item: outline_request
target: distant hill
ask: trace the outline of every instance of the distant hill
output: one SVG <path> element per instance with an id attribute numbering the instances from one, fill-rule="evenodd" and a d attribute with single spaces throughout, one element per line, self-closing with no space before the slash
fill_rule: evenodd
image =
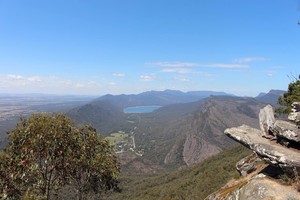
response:
<path id="1" fill-rule="evenodd" d="M 76 123 L 81 124 L 91 124 L 96 128 L 98 132 L 106 134 L 112 132 L 121 130 L 123 125 L 126 123 L 126 116 L 122 108 L 119 107 L 107 100 L 97 100 L 82 106 L 74 108 L 67 112 L 67 114 L 70 118 L 74 119 Z"/>
<path id="2" fill-rule="evenodd" d="M 283 95 L 284 91 L 285 92 L 287 91 L 279 90 L 271 90 L 267 93 L 261 93 L 256 97 L 254 98 L 257 100 L 261 102 L 265 102 L 264 103 L 273 105 L 275 107 L 277 104 L 278 98 Z"/>
<path id="3" fill-rule="evenodd" d="M 259 93 L 255 98 L 257 98 L 265 96 L 267 93 L 263 92 Z"/>
<path id="4" fill-rule="evenodd" d="M 126 94 L 118 95 L 110 95 L 110 94 L 102 96 L 95 100 L 95 102 L 104 100 L 108 100 L 109 101 L 113 104 L 122 108 L 134 106 L 145 106 L 154 105 L 163 106 L 171 104 L 180 103 L 184 103 L 196 101 L 210 96 L 213 95 L 217 96 L 226 95 L 226 96 L 231 95 L 224 92 L 204 91 L 198 91 L 184 92 L 176 90 L 167 90 L 163 91 L 151 91 L 145 92 L 138 94 L 124 95 Z"/>

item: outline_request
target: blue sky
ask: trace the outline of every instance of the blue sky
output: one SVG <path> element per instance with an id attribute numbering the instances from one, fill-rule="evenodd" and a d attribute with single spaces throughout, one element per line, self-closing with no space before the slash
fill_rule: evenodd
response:
<path id="1" fill-rule="evenodd" d="M 300 72 L 300 25 L 296 25 L 300 19 L 299 0 L 253 0 L 249 1 L 235 0 L 47 0 L 0 0 L 0 93 L 37 93 L 94 95 L 130 93 L 137 93 L 149 90 L 175 89 L 184 91 L 203 90 L 223 91 L 244 96 L 255 96 L 260 92 L 266 92 L 272 89 L 286 89 L 292 75 L 297 76 Z"/>

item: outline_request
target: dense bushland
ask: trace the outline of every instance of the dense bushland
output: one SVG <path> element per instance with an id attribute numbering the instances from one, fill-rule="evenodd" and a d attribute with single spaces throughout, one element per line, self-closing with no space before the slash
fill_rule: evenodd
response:
<path id="1" fill-rule="evenodd" d="M 238 178 L 239 175 L 235 167 L 235 163 L 252 152 L 239 144 L 239 146 L 226 150 L 213 157 L 207 159 L 202 162 L 191 167 L 184 168 L 171 172 L 154 176 L 132 175 L 121 175 L 120 182 L 120 186 L 121 192 L 113 194 L 106 199 L 124 199 L 137 200 L 141 199 L 146 200 L 156 200 L 181 199 L 198 200 L 203 199 L 208 195 L 217 190 L 229 180 L 233 178 Z"/>

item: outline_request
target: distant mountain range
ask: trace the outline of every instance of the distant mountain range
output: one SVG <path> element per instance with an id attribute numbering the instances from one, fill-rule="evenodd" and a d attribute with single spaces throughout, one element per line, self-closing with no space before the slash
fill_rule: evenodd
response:
<path id="1" fill-rule="evenodd" d="M 212 95 L 217 96 L 234 96 L 225 92 L 203 91 L 196 91 L 184 92 L 176 90 L 166 90 L 164 91 L 151 91 L 145 92 L 138 94 L 124 95 L 126 94 L 118 95 L 112 95 L 108 94 L 96 99 L 94 102 L 106 100 L 110 101 L 113 104 L 122 108 L 134 106 L 148 106 L 152 105 L 163 106 L 178 103 L 184 103 L 196 101 L 210 96 Z"/>
<path id="2" fill-rule="evenodd" d="M 254 98 L 237 97 L 223 92 L 204 91 L 184 92 L 172 90 L 167 90 L 163 91 L 151 91 L 133 95 L 105 95 L 87 103 L 69 110 L 67 114 L 79 124 L 92 124 L 102 135 L 106 136 L 113 132 L 121 131 L 130 132 L 135 129 L 135 139 L 137 148 L 145 150 L 142 157 L 133 156 L 128 162 L 127 169 L 133 169 L 143 163 L 146 168 L 151 166 L 156 169 L 165 168 L 175 168 L 185 165 L 191 165 L 219 152 L 235 144 L 236 143 L 229 139 L 222 132 L 227 128 L 246 124 L 253 127 L 257 126 L 257 116 L 260 108 L 267 104 L 276 105 L 277 99 L 285 92 L 280 90 L 272 90 L 266 94 L 261 94 Z M 123 112 L 123 108 L 134 106 L 147 106 L 154 105 L 162 106 L 161 108 L 151 113 L 137 114 L 128 114 Z"/>
<path id="3" fill-rule="evenodd" d="M 79 123 L 92 123 L 95 128 L 103 135 L 108 135 L 109 133 L 121 130 L 127 132 L 135 130 L 135 139 L 137 148 L 143 149 L 144 153 L 143 157 L 132 157 L 131 161 L 126 161 L 128 164 L 127 169 L 134 169 L 135 166 L 147 165 L 156 169 L 160 167 L 175 168 L 185 165 L 191 165 L 215 154 L 236 144 L 223 134 L 224 130 L 229 127 L 238 126 L 244 124 L 254 127 L 258 124 L 258 111 L 267 104 L 276 105 L 277 99 L 285 91 L 273 90 L 266 94 L 262 94 L 254 98 L 238 97 L 222 92 L 201 91 L 189 92 L 185 92 L 170 90 L 164 91 L 150 91 L 135 95 L 106 95 L 96 99 L 90 103 L 72 110 L 67 114 Z M 149 105 L 159 105 L 163 107 L 151 113 L 137 114 L 125 114 L 122 109 L 132 106 L 146 106 Z"/>
<path id="4" fill-rule="evenodd" d="M 150 91 L 137 94 L 123 95 L 112 95 L 108 94 L 100 97 L 85 105 L 73 109 L 66 113 L 79 123 L 91 123 L 100 132 L 105 135 L 111 132 L 122 129 L 127 129 L 126 120 L 127 115 L 123 111 L 124 108 L 134 106 L 153 106 L 151 105 L 164 106 L 160 110 L 170 109 L 165 115 L 173 116 L 173 112 L 177 112 L 180 110 L 185 113 L 190 112 L 191 105 L 195 102 L 211 96 L 229 96 L 233 97 L 234 95 L 223 92 L 205 91 L 196 91 L 184 92 L 176 90 L 167 90 L 163 91 Z M 285 91 L 277 90 L 271 90 L 270 92 L 261 94 L 254 99 L 264 103 L 271 104 L 275 106 L 278 98 Z M 177 107 L 176 109 L 168 107 L 168 105 L 181 103 L 192 103 L 184 108 Z"/>
<path id="5" fill-rule="evenodd" d="M 118 95 L 112 95 L 108 94 L 98 98 L 87 104 L 73 109 L 66 113 L 68 116 L 76 120 L 77 123 L 81 124 L 90 123 L 102 134 L 107 135 L 108 133 L 120 130 L 127 130 L 131 128 L 126 123 L 127 115 L 123 111 L 124 108 L 134 106 L 153 106 L 151 105 L 163 106 L 180 103 L 194 102 L 212 95 L 219 96 L 224 95 L 233 96 L 224 92 L 204 91 L 199 91 L 183 92 L 175 90 L 166 90 L 164 91 L 149 91 L 138 94 L 124 95 L 126 94 Z"/>

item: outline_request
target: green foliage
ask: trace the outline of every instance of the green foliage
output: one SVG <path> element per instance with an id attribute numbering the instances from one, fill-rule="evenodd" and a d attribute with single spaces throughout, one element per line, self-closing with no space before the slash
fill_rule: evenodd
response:
<path id="1" fill-rule="evenodd" d="M 221 187 L 229 180 L 233 178 L 238 178 L 239 174 L 236 170 L 235 165 L 237 161 L 251 153 L 251 151 L 242 146 L 238 146 L 224 151 L 217 155 L 207 159 L 200 163 L 193 166 L 181 169 L 168 173 L 152 176 L 138 175 L 123 175 L 120 179 L 120 185 L 121 193 L 116 193 L 106 198 L 115 200 L 118 199 L 124 199 L 137 200 L 141 199 L 146 200 L 156 200 L 179 199 L 189 199 L 193 200 L 203 199 Z"/>
<path id="2" fill-rule="evenodd" d="M 300 74 L 298 78 L 297 78 L 288 85 L 288 90 L 287 92 L 282 95 L 284 96 L 279 97 L 278 101 L 279 107 L 275 109 L 275 112 L 279 114 L 286 114 L 290 112 L 292 107 L 293 106 L 291 106 L 293 102 L 300 102 Z"/>
<path id="3" fill-rule="evenodd" d="M 0 154 L 0 192 L 1 197 L 9 197 L 19 199 L 50 199 L 51 195 L 66 185 L 73 185 L 76 187 L 79 199 L 82 199 L 84 195 L 92 189 L 96 192 L 116 187 L 116 183 L 115 178 L 119 171 L 119 165 L 118 160 L 113 151 L 106 140 L 102 139 L 91 126 L 74 127 L 73 122 L 63 114 L 50 114 L 41 113 L 32 115 L 27 119 L 21 118 L 15 129 L 9 132 L 9 145 L 5 152 Z"/>
<path id="4" fill-rule="evenodd" d="M 98 193 L 104 190 L 109 190 L 117 187 L 117 182 L 115 179 L 119 171 L 119 163 L 117 157 L 112 152 L 112 148 L 107 140 L 99 139 L 99 136 L 94 128 L 90 126 L 82 126 L 84 127 L 79 127 L 77 131 L 76 131 L 79 142 L 76 143 L 81 146 L 77 146 L 73 152 L 69 163 L 70 165 L 70 171 L 69 176 L 78 192 L 79 196 L 85 195 L 92 190 L 94 193 Z"/>

